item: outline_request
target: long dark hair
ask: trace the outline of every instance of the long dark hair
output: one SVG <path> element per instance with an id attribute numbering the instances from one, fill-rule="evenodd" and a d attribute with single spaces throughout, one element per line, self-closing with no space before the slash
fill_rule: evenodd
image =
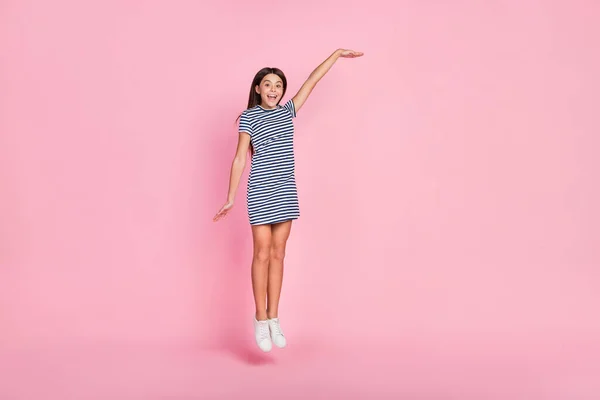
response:
<path id="1" fill-rule="evenodd" d="M 254 77 L 250 89 L 249 96 L 247 106 L 247 110 L 261 104 L 262 100 L 260 94 L 256 92 L 255 88 L 260 85 L 264 77 L 270 74 L 274 74 L 278 76 L 282 81 L 283 85 L 283 90 L 282 95 L 277 104 L 278 106 L 286 92 L 287 88 L 287 79 L 283 71 L 277 68 L 271 67 L 266 67 L 258 71 Z M 252 155 L 254 151 L 252 145 L 250 145 Z M 241 114 L 237 116 L 236 123 L 241 116 Z"/>

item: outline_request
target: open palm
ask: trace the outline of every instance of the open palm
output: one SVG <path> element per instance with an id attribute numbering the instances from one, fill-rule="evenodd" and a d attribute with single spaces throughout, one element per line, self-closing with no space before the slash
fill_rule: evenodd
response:
<path id="1" fill-rule="evenodd" d="M 340 57 L 349 58 L 354 58 L 362 56 L 364 54 L 363 52 L 359 52 L 352 50 L 347 49 L 343 49 L 341 53 L 340 52 Z"/>
<path id="2" fill-rule="evenodd" d="M 227 216 L 228 212 L 230 211 L 233 206 L 233 202 L 228 202 L 217 212 L 218 213 L 214 216 L 213 221 L 216 222 L 223 218 Z"/>

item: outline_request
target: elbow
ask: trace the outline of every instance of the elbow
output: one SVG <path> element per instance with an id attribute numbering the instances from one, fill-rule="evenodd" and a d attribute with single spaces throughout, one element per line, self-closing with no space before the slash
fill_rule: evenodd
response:
<path id="1" fill-rule="evenodd" d="M 246 156 L 242 155 L 236 155 L 233 160 L 234 167 L 235 166 L 243 168 L 241 169 L 245 168 L 246 164 Z"/>

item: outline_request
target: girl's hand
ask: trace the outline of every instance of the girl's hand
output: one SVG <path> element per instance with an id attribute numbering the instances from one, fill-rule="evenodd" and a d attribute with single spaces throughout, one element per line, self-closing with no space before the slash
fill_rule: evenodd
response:
<path id="1" fill-rule="evenodd" d="M 349 58 L 354 58 L 362 56 L 364 54 L 363 52 L 359 52 L 347 49 L 340 49 L 340 57 Z"/>
<path id="2" fill-rule="evenodd" d="M 213 222 L 216 222 L 221 219 L 224 218 L 234 205 L 233 201 L 228 201 L 218 212 L 213 218 Z"/>

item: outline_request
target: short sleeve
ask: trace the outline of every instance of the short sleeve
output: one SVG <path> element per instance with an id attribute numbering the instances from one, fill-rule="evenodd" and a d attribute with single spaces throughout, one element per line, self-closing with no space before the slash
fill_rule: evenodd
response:
<path id="1" fill-rule="evenodd" d="M 246 112 L 243 112 L 240 117 L 239 122 L 239 127 L 238 131 L 241 132 L 245 132 L 249 134 L 252 137 L 253 133 L 251 122 Z"/>
<path id="2" fill-rule="evenodd" d="M 292 98 L 285 103 L 283 107 L 290 113 L 292 118 L 294 118 L 296 117 L 296 113 L 295 106 Z"/>

